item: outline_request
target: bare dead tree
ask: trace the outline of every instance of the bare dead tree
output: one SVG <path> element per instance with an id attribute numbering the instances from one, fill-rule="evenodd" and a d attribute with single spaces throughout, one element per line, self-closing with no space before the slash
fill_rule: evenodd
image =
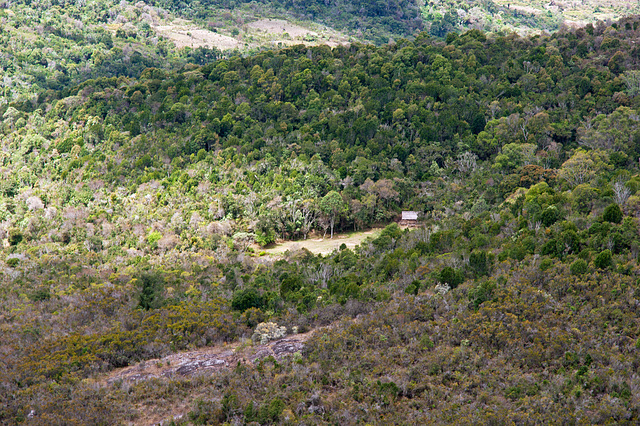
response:
<path id="1" fill-rule="evenodd" d="M 614 199 L 617 204 L 621 206 L 625 205 L 631 194 L 631 191 L 625 184 L 622 180 L 617 180 L 613 185 Z"/>
<path id="2" fill-rule="evenodd" d="M 466 152 L 459 154 L 457 160 L 455 161 L 455 165 L 457 169 L 460 173 L 465 173 L 474 172 L 477 168 L 477 155 L 467 151 Z"/>
<path id="3" fill-rule="evenodd" d="M 317 215 L 317 211 L 314 200 L 305 200 L 302 205 L 300 210 L 302 223 L 301 226 L 301 231 L 305 240 L 307 239 L 308 234 L 312 228 L 316 220 Z"/>

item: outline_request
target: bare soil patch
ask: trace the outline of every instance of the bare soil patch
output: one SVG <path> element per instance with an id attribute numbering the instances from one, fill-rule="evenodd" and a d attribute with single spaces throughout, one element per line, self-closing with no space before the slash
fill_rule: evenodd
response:
<path id="1" fill-rule="evenodd" d="M 239 41 L 231 37 L 223 35 L 204 29 L 195 26 L 189 21 L 176 19 L 172 24 L 162 25 L 153 25 L 152 28 L 159 34 L 170 40 L 175 44 L 177 48 L 190 47 L 195 48 L 200 47 L 217 48 L 221 50 L 229 50 L 237 48 L 242 44 Z"/>
<path id="2" fill-rule="evenodd" d="M 509 6 L 510 9 L 533 14 L 539 16 L 550 11 L 555 14 L 560 14 L 565 20 L 565 24 L 571 26 L 583 26 L 590 22 L 596 22 L 597 20 L 616 19 L 622 16 L 638 13 L 640 10 L 640 4 L 634 0 L 585 0 L 545 1 L 539 0 L 527 1 L 497 0 L 496 4 L 505 7 Z"/>
<path id="3" fill-rule="evenodd" d="M 277 46 L 303 44 L 308 45 L 319 45 L 323 44 L 332 47 L 349 43 L 349 37 L 331 28 L 320 25 L 316 23 L 305 23 L 304 26 L 295 24 L 283 19 L 274 19 L 266 18 L 251 22 L 246 25 L 246 35 L 252 44 L 262 45 L 269 44 Z"/>
<path id="4" fill-rule="evenodd" d="M 515 5 L 511 4 L 513 5 L 510 5 L 510 9 L 526 13 L 529 13 L 534 15 L 538 15 L 542 14 L 543 11 L 529 6 L 525 6 Z"/>
<path id="5" fill-rule="evenodd" d="M 308 29 L 288 22 L 289 21 L 278 19 L 262 19 L 248 24 L 247 26 L 253 29 L 275 35 L 282 36 L 286 33 L 292 38 L 297 38 L 309 35 L 317 36 L 317 33 Z"/>

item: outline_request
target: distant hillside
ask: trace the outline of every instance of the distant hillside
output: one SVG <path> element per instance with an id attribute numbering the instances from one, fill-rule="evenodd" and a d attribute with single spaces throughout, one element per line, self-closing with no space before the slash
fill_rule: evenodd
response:
<path id="1" fill-rule="evenodd" d="M 175 70 L 188 63 L 203 65 L 232 51 L 245 54 L 269 47 L 290 46 L 298 44 L 335 46 L 357 41 L 383 43 L 405 37 L 412 38 L 423 28 L 432 36 L 443 38 L 449 33 L 475 29 L 491 32 L 511 32 L 528 33 L 542 31 L 552 32 L 566 26 L 585 25 L 600 19 L 618 18 L 624 12 L 640 11 L 639 3 L 599 2 L 547 3 L 537 2 L 522 4 L 503 0 L 472 2 L 464 0 L 432 1 L 420 6 L 412 0 L 372 3 L 357 1 L 331 3 L 322 1 L 296 2 L 281 0 L 256 2 L 217 0 L 187 4 L 175 1 L 155 1 L 153 6 L 141 2 L 131 3 L 108 0 L 59 6 L 17 0 L 0 10 L 0 65 L 4 71 L 0 91 L 0 103 L 23 101 L 50 90 L 59 90 L 91 78 L 110 77 L 137 77 L 148 67 Z"/>
<path id="2" fill-rule="evenodd" d="M 272 13 L 280 10 L 292 13 L 299 18 L 318 22 L 340 30 L 344 30 L 361 39 L 380 43 L 388 41 L 389 37 L 410 36 L 423 28 L 422 19 L 420 15 L 420 8 L 415 0 L 396 0 L 382 1 L 350 0 L 342 1 L 332 0 L 328 1 L 320 0 L 303 1 L 287 0 L 260 0 L 256 1 L 240 0 L 206 0 L 198 2 L 191 2 L 186 9 L 184 2 L 177 0 L 149 0 L 148 3 L 162 7 L 191 18 L 204 19 L 212 18 L 222 10 L 236 11 L 243 6 L 248 6 L 252 9 L 261 8 Z"/>
<path id="3" fill-rule="evenodd" d="M 142 2 L 132 3 L 103 0 L 85 4 L 74 4 L 55 6 L 26 1 L 17 1 L 0 10 L 0 66 L 3 71 L 3 79 L 0 83 L 0 104 L 30 100 L 50 90 L 56 91 L 89 79 L 105 77 L 139 77 L 143 70 L 151 67 L 174 71 L 189 63 L 202 65 L 231 52 L 249 52 L 267 47 L 305 43 L 309 45 L 326 44 L 335 46 L 352 40 L 339 32 L 307 21 L 301 26 L 282 20 L 260 19 L 261 13 L 251 15 L 251 21 L 239 31 L 236 17 L 228 13 L 219 13 L 216 18 L 198 22 L 182 19 L 162 8 L 149 6 Z"/>
<path id="4" fill-rule="evenodd" d="M 347 33 L 359 39 L 379 43 L 387 42 L 389 38 L 408 37 L 423 29 L 435 36 L 442 37 L 451 32 L 461 32 L 472 29 L 478 29 L 488 32 L 516 32 L 521 35 L 543 32 L 553 32 L 564 26 L 582 26 L 599 21 L 612 21 L 634 13 L 640 13 L 640 4 L 634 1 L 614 0 L 555 1 L 487 0 L 398 0 L 381 2 L 357 0 L 340 1 L 244 0 L 211 0 L 187 3 L 176 0 L 149 0 L 148 3 L 165 8 L 188 18 L 204 21 L 218 18 L 223 13 L 233 13 L 238 28 L 257 13 L 263 16 L 278 17 L 294 16 L 299 19 L 317 22 Z"/>
<path id="5" fill-rule="evenodd" d="M 107 0 L 86 5 L 67 4 L 63 7 L 29 2 L 12 2 L 8 8 L 0 9 L 1 28 L 0 33 L 0 65 L 3 70 L 2 88 L 0 92 L 0 103 L 23 101 L 48 90 L 55 91 L 91 78 L 110 77 L 138 77 L 143 70 L 149 67 L 156 67 L 168 69 L 178 68 L 186 63 L 212 59 L 220 52 L 210 51 L 176 51 L 168 41 L 161 40 L 146 20 L 139 18 L 145 13 L 151 18 L 151 13 L 158 17 L 158 11 L 143 11 L 127 3 L 121 4 Z"/>
<path id="6" fill-rule="evenodd" d="M 640 13 L 640 2 L 619 0 L 545 1 L 537 0 L 530 1 L 512 0 L 432 0 L 426 2 L 422 10 L 425 28 L 430 34 L 441 37 L 448 33 L 476 29 L 491 32 L 499 31 L 516 32 L 522 35 L 541 32 L 539 31 L 552 32 L 557 30 L 562 26 L 583 26 L 590 23 L 595 24 L 598 20 L 607 21 L 617 20 L 630 14 Z"/>

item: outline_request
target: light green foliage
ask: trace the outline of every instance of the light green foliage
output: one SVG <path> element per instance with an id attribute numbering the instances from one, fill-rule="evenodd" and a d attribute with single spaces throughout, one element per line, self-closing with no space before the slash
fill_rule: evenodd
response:
<path id="1" fill-rule="evenodd" d="M 523 165 L 531 164 L 535 162 L 535 157 L 536 145 L 526 143 L 524 144 L 519 144 L 511 143 L 503 146 L 501 154 L 496 155 L 494 167 L 500 168 L 506 170 L 514 169 Z"/>
<path id="2" fill-rule="evenodd" d="M 595 118 L 587 126 L 578 128 L 578 137 L 581 144 L 592 149 L 596 149 L 613 151 L 632 152 L 635 142 L 636 134 L 640 128 L 640 118 L 634 109 L 622 106 L 609 115 L 599 115 Z"/>
<path id="3" fill-rule="evenodd" d="M 147 237 L 147 241 L 150 247 L 152 248 L 156 248 L 157 246 L 158 241 L 162 238 L 162 234 L 156 231 L 150 233 Z"/>
<path id="4" fill-rule="evenodd" d="M 606 170 L 613 168 L 609 162 L 609 157 L 606 152 L 599 150 L 586 151 L 582 149 L 578 149 L 568 160 L 563 163 L 558 173 L 558 177 L 567 181 L 570 186 L 574 187 L 581 184 L 589 183 Z"/>
<path id="5" fill-rule="evenodd" d="M 320 208 L 322 211 L 328 218 L 330 224 L 331 232 L 331 238 L 333 238 L 334 227 L 336 220 L 339 220 L 341 216 L 347 213 L 348 207 L 344 201 L 341 195 L 336 191 L 329 191 L 320 201 Z"/>

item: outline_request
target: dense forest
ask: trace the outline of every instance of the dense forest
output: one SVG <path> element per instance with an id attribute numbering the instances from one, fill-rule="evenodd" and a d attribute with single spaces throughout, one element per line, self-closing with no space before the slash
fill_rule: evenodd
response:
<path id="1" fill-rule="evenodd" d="M 21 57 L 23 48 L 1 57 L 8 76 L 23 76 L 23 83 L 5 80 L 1 114 L 0 192 L 0 424 L 139 424 L 157 407 L 178 407 L 177 424 L 258 424 L 453 423 L 637 423 L 640 416 L 638 367 L 640 343 L 639 305 L 640 121 L 639 17 L 525 38 L 512 34 L 487 34 L 477 30 L 435 38 L 426 33 L 381 46 L 357 43 L 333 48 L 300 46 L 218 58 L 217 52 L 165 51 L 152 43 L 139 47 L 139 61 L 97 61 L 100 52 L 134 45 L 133 36 L 83 31 L 65 8 L 71 26 L 28 35 L 7 24 L 20 15 L 4 15 L 2 38 L 13 41 L 74 39 L 73 50 L 54 43 L 43 51 L 63 58 L 55 64 Z M 100 379 L 109 371 L 176 352 L 249 340 L 258 324 L 267 321 L 301 331 L 316 330 L 299 354 L 240 365 L 210 376 L 109 384 Z M 261 250 L 280 239 L 300 240 L 373 227 L 384 228 L 354 250 L 344 247 L 324 256 L 299 249 L 272 258 Z M 422 212 L 418 228 L 402 229 L 396 222 L 402 209 Z M 92 50 L 74 68 L 68 60 L 84 49 Z"/>

